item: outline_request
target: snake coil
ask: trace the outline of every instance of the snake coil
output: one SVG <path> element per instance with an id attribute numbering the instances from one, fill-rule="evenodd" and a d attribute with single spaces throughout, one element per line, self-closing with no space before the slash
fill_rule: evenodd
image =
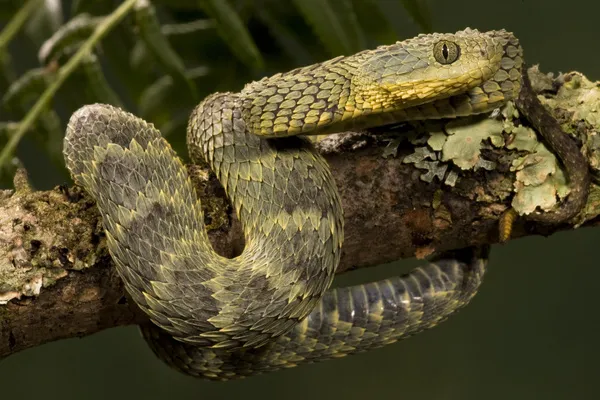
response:
<path id="1" fill-rule="evenodd" d="M 83 107 L 71 116 L 64 143 L 65 160 L 74 179 L 94 197 L 102 215 L 109 249 L 129 294 L 152 321 L 141 330 L 155 353 L 170 365 L 190 375 L 225 380 L 363 351 L 393 342 L 432 327 L 469 302 L 481 284 L 489 248 L 466 249 L 444 255 L 405 276 L 347 288 L 328 290 L 338 263 L 343 239 L 343 214 L 337 189 L 325 160 L 303 139 L 294 135 L 328 133 L 418 119 L 447 118 L 488 112 L 517 97 L 521 87 L 522 51 L 517 39 L 506 31 L 480 32 L 469 29 L 453 34 L 430 34 L 291 71 L 250 83 L 238 93 L 214 93 L 198 105 L 189 119 L 187 141 L 192 160 L 205 160 L 222 183 L 243 226 L 247 244 L 242 254 L 231 260 L 215 254 L 208 240 L 200 204 L 182 162 L 153 126 L 117 108 L 97 104 Z"/>

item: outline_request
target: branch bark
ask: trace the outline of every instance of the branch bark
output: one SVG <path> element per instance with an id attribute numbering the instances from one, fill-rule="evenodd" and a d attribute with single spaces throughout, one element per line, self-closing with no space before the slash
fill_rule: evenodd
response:
<path id="1" fill-rule="evenodd" d="M 403 134 L 385 129 L 378 132 L 351 132 L 329 136 L 318 143 L 317 147 L 329 163 L 341 194 L 345 215 L 345 242 L 339 272 L 376 265 L 413 256 L 423 257 L 435 252 L 486 243 L 495 243 L 498 239 L 498 219 L 509 207 L 521 178 L 511 169 L 526 151 L 510 146 L 518 135 L 507 126 L 513 116 L 506 113 L 495 118 L 503 127 L 504 145 L 490 145 L 495 138 L 483 135 L 472 168 L 462 169 L 456 166 L 465 161 L 464 155 L 445 161 L 442 149 L 437 151 L 430 124 L 399 128 Z M 34 191 L 29 188 L 25 174 L 23 170 L 15 176 L 15 190 L 0 192 L 0 358 L 53 340 L 88 335 L 114 326 L 135 324 L 144 320 L 144 316 L 128 301 L 106 248 L 101 222 L 93 201 L 77 187 L 58 187 L 49 191 Z M 600 117 L 600 86 L 575 72 L 552 79 L 534 69 L 530 73 L 535 87 L 563 125 L 578 141 L 589 160 L 592 170 L 598 168 Z M 232 257 L 244 248 L 239 226 L 219 184 L 206 170 L 190 165 L 189 170 L 204 204 L 209 235 L 215 249 L 222 255 Z M 517 218 L 512 237 L 537 234 L 548 235 L 560 229 L 572 229 L 572 225 L 556 227 L 541 226 Z M 594 184 L 588 204 L 576 223 L 590 225 L 599 212 L 600 193 Z M 451 134 L 442 124 L 442 129 L 448 142 Z M 474 135 L 466 133 L 466 143 L 472 142 Z M 397 138 L 408 138 L 400 143 Z"/>

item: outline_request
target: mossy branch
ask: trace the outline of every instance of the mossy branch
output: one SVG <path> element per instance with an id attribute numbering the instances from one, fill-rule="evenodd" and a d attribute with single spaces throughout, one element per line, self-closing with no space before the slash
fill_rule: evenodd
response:
<path id="1" fill-rule="evenodd" d="M 5 165 L 14 152 L 21 139 L 31 128 L 40 115 L 48 108 L 53 97 L 69 76 L 75 71 L 104 36 L 110 32 L 112 28 L 118 24 L 133 8 L 137 0 L 126 0 L 100 23 L 96 28 L 93 33 L 83 44 L 75 54 L 64 66 L 59 69 L 55 79 L 42 94 L 34 105 L 19 124 L 15 132 L 12 133 L 6 145 L 0 153 L 0 166 Z"/>

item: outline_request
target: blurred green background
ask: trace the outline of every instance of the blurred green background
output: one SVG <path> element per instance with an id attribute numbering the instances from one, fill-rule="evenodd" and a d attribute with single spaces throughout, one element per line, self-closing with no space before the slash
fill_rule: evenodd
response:
<path id="1" fill-rule="evenodd" d="M 369 353 L 227 383 L 208 382 L 179 375 L 154 358 L 134 327 L 114 329 L 81 339 L 64 340 L 16 354 L 0 362 L 0 397 L 59 399 L 216 399 L 243 398 L 332 399 L 400 398 L 439 399 L 598 399 L 597 377 L 600 370 L 600 324 L 598 287 L 600 272 L 597 268 L 594 241 L 600 241 L 600 230 L 582 229 L 545 238 L 531 237 L 494 247 L 489 273 L 479 295 L 466 309 L 436 328 L 399 343 Z M 505 28 L 520 37 L 528 64 L 540 63 L 544 72 L 579 70 L 593 80 L 600 80 L 600 3 L 582 0 L 563 1 L 557 0 L 432 0 L 412 3 L 429 6 L 412 16 L 399 0 L 380 0 L 378 12 L 372 4 L 357 13 L 366 44 L 411 37 L 430 27 L 433 31 L 452 32 L 468 26 L 482 30 Z M 195 80 L 200 96 L 215 90 L 238 90 L 244 82 L 264 74 L 330 58 L 337 49 L 335 42 L 325 44 L 288 1 L 280 0 L 275 7 L 271 2 L 234 1 L 264 58 L 265 69 L 250 70 L 253 60 L 245 59 L 217 38 L 192 38 L 198 58 L 184 58 L 189 67 L 198 67 L 204 55 L 214 74 Z M 35 187 L 43 190 L 68 181 L 66 174 L 37 139 L 25 138 L 17 153 L 29 170 Z M 140 110 L 140 92 L 161 72 L 141 70 L 138 88 L 118 87 L 119 75 L 108 63 L 107 78 L 131 110 Z M 416 262 L 410 261 L 354 272 L 340 277 L 339 285 L 379 279 L 409 269 Z M 10 47 L 17 74 L 36 66 L 36 51 L 32 38 L 20 37 Z M 271 43 L 277 21 L 292 34 L 289 40 L 301 45 L 295 57 L 282 49 L 283 42 Z M 175 94 L 164 107 L 175 107 L 187 89 L 184 85 Z M 66 102 L 56 105 L 56 113 L 63 118 L 73 111 Z M 169 122 L 175 111 L 163 115 L 151 114 L 159 126 Z M 181 148 L 182 125 L 168 138 Z M 107 56 L 114 37 L 109 36 L 101 54 Z M 188 12 L 170 13 L 170 18 L 187 19 Z M 264 10 L 272 11 L 276 22 L 265 17 Z M 352 48 L 362 42 L 358 39 L 346 45 Z M 380 27 L 382 14 L 389 26 Z M 4 13 L 0 24 L 5 24 L 9 15 Z M 342 0 L 329 0 L 336 7 Z M 278 20 L 277 15 L 286 15 L 286 20 Z M 74 5 L 67 0 L 65 9 Z"/>

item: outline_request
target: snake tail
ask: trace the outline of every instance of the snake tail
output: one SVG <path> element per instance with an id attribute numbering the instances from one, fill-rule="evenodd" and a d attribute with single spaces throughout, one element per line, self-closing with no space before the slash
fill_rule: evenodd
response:
<path id="1" fill-rule="evenodd" d="M 407 275 L 361 285 L 332 289 L 327 292 L 307 318 L 289 332 L 260 348 L 231 351 L 201 348 L 175 340 L 165 332 L 150 324 L 142 326 L 142 334 L 158 357 L 172 367 L 186 374 L 216 380 L 229 380 L 344 356 L 378 348 L 408 337 L 435 326 L 469 303 L 477 292 L 483 280 L 489 254 L 489 245 L 478 248 L 472 247 L 442 254 L 428 264 L 415 269 Z"/>
<path id="2" fill-rule="evenodd" d="M 247 244 L 242 254 L 234 259 L 221 258 L 211 247 L 204 224 L 201 206 L 183 164 L 167 142 L 153 126 L 130 114 L 112 106 L 98 104 L 85 106 L 73 114 L 68 125 L 64 143 L 65 160 L 73 178 L 95 198 L 103 220 L 109 250 L 128 292 L 153 323 L 178 339 L 200 346 L 231 348 L 259 346 L 288 331 L 310 312 L 330 285 L 338 263 L 342 239 L 343 215 L 338 194 L 325 161 L 303 140 L 297 139 L 293 146 L 279 148 L 234 128 L 240 123 L 235 114 L 229 124 L 222 121 L 221 114 L 232 116 L 218 95 L 213 102 L 204 102 L 206 130 L 211 135 L 203 145 L 243 224 Z"/>
<path id="3" fill-rule="evenodd" d="M 552 224 L 557 224 L 567 222 L 573 218 L 583 209 L 588 197 L 591 180 L 588 163 L 576 143 L 562 128 L 558 122 L 541 103 L 533 89 L 527 72 L 527 68 L 523 68 L 522 77 L 523 87 L 515 103 L 520 111 L 542 137 L 551 151 L 555 153 L 565 168 L 571 191 L 565 202 L 556 211 L 546 212 L 534 212 L 525 216 L 529 220 Z"/>

